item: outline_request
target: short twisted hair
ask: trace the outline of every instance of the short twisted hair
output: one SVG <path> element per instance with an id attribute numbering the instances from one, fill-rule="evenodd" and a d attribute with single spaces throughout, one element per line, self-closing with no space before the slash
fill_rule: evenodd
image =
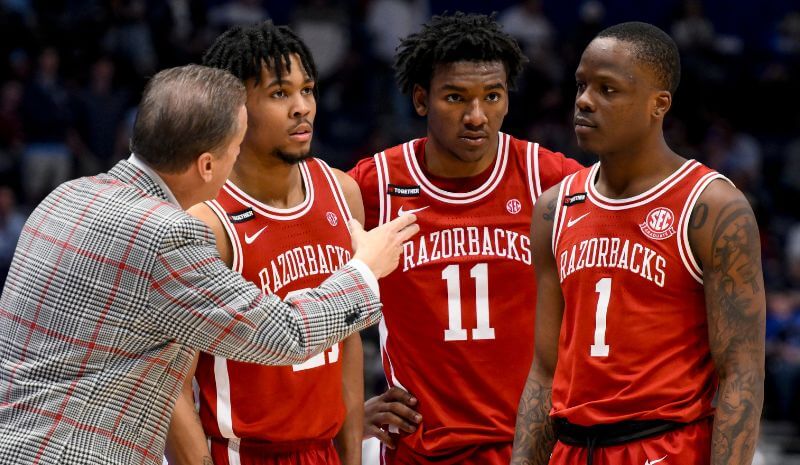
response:
<path id="1" fill-rule="evenodd" d="M 513 88 L 516 80 L 527 60 L 516 41 L 502 30 L 494 15 L 490 16 L 457 12 L 452 15 L 434 16 L 429 23 L 425 24 L 419 33 L 411 34 L 400 42 L 395 62 L 396 79 L 403 93 L 410 93 L 416 83 L 428 90 L 436 65 L 461 61 L 480 62 L 500 61 L 504 64 L 509 87 Z"/>
<path id="2" fill-rule="evenodd" d="M 166 69 L 156 74 L 146 85 L 135 120 L 130 146 L 131 150 L 155 169 L 167 173 L 183 172 L 201 153 L 214 151 L 230 140 L 237 129 L 238 111 L 245 103 L 246 96 L 244 85 L 227 71 L 196 65 Z"/>
<path id="3" fill-rule="evenodd" d="M 613 38 L 631 45 L 634 59 L 653 70 L 660 84 L 664 89 L 674 94 L 678 87 L 681 75 L 680 57 L 677 45 L 670 36 L 656 26 L 641 22 L 627 22 L 612 26 L 598 33 L 597 38 Z"/>
<path id="4" fill-rule="evenodd" d="M 287 26 L 275 26 L 272 21 L 268 20 L 261 23 L 249 26 L 236 26 L 229 29 L 218 37 L 202 57 L 202 63 L 207 66 L 226 70 L 243 81 L 253 78 L 259 84 L 262 65 L 273 72 L 279 80 L 284 70 L 291 72 L 291 55 L 296 53 L 307 75 L 313 80 L 317 81 L 317 70 L 309 49 L 295 33 Z"/>

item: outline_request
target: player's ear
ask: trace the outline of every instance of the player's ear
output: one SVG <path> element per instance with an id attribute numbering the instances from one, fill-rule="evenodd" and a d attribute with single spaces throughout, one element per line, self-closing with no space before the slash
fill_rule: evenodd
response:
<path id="1" fill-rule="evenodd" d="M 415 110 L 419 116 L 427 116 L 428 110 L 428 91 L 418 84 L 415 84 L 412 91 L 412 99 Z"/>
<path id="2" fill-rule="evenodd" d="M 663 119 L 666 114 L 669 110 L 671 106 L 672 98 L 671 93 L 667 91 L 660 91 L 654 96 L 653 114 L 654 118 Z"/>
<path id="3" fill-rule="evenodd" d="M 209 152 L 204 152 L 198 157 L 196 161 L 195 166 L 200 176 L 205 182 L 209 182 L 213 179 L 214 159 L 214 155 Z"/>

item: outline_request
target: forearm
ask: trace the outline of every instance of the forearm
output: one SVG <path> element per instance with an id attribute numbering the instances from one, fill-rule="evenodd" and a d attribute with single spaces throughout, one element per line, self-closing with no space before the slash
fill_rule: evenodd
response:
<path id="1" fill-rule="evenodd" d="M 346 339 L 343 344 L 343 400 L 345 408 L 345 417 L 343 425 L 336 437 L 334 443 L 342 465 L 361 465 L 361 449 L 363 432 L 364 410 L 363 353 L 360 334 L 354 334 Z"/>
<path id="2" fill-rule="evenodd" d="M 733 371 L 720 381 L 717 406 L 713 425 L 711 459 L 711 465 L 751 465 L 758 436 L 759 425 L 763 401 L 763 384 L 764 380 L 763 367 L 754 366 L 750 367 L 744 366 L 737 370 Z"/>
<path id="3" fill-rule="evenodd" d="M 226 267 L 222 261 L 206 258 L 213 253 L 206 247 L 186 247 L 163 251 L 152 274 L 151 306 L 159 310 L 148 315 L 165 335 L 189 347 L 233 360 L 270 365 L 284 365 L 302 362 L 348 336 L 379 320 L 381 304 L 377 293 L 367 281 L 365 275 L 351 264 L 346 265 L 318 287 L 300 292 L 284 301 L 273 295 L 264 295 L 263 291 Z"/>
<path id="4" fill-rule="evenodd" d="M 511 465 L 546 465 L 556 441 L 553 428 L 552 420 L 549 414 L 552 407 L 552 382 L 543 381 L 532 369 L 527 381 L 519 403 Z"/>
<path id="5" fill-rule="evenodd" d="M 363 400 L 362 402 L 362 408 L 348 411 L 343 425 L 341 429 L 335 438 L 334 443 L 342 465 L 361 465 L 361 450 L 363 430 Z"/>
<path id="6" fill-rule="evenodd" d="M 170 424 L 167 440 L 166 454 L 170 465 L 213 465 L 206 439 L 200 420 L 195 410 L 192 398 L 182 394 L 177 401 Z"/>

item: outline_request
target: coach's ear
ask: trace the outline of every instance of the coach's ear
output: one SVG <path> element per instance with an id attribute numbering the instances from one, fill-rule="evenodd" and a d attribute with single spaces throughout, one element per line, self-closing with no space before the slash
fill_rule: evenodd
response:
<path id="1" fill-rule="evenodd" d="M 415 110 L 418 115 L 423 117 L 427 116 L 428 110 L 428 91 L 418 84 L 415 84 L 412 91 L 412 99 Z"/>
<path id="2" fill-rule="evenodd" d="M 196 163 L 196 168 L 201 178 L 207 183 L 213 181 L 214 156 L 209 152 L 204 152 L 197 158 Z"/>

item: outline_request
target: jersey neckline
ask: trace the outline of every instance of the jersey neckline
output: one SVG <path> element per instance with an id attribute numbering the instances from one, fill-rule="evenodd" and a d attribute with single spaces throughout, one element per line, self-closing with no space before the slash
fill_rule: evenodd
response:
<path id="1" fill-rule="evenodd" d="M 688 159 L 679 168 L 657 184 L 644 192 L 631 197 L 617 199 L 613 199 L 605 196 L 598 191 L 593 181 L 597 177 L 600 166 L 600 162 L 595 163 L 589 170 L 588 176 L 585 181 L 585 190 L 590 201 L 594 204 L 602 208 L 609 210 L 620 210 L 634 208 L 648 203 L 656 199 L 668 191 L 695 169 L 699 167 L 700 163 L 693 159 Z"/>
<path id="2" fill-rule="evenodd" d="M 315 192 L 308 165 L 306 159 L 298 164 L 300 170 L 303 183 L 306 191 L 304 200 L 299 204 L 293 207 L 287 208 L 279 208 L 270 206 L 252 197 L 237 186 L 228 179 L 223 187 L 225 191 L 240 203 L 251 208 L 256 212 L 271 219 L 278 220 L 292 220 L 301 217 L 309 211 L 314 201 Z"/>
<path id="3" fill-rule="evenodd" d="M 415 139 L 405 143 L 402 147 L 403 155 L 412 177 L 424 192 L 434 198 L 444 202 L 461 204 L 473 202 L 482 199 L 492 192 L 499 183 L 505 171 L 508 161 L 508 153 L 511 142 L 509 135 L 498 131 L 498 147 L 491 174 L 479 187 L 467 192 L 453 192 L 437 187 L 426 175 L 420 164 L 415 152 L 414 144 L 421 139 Z"/>

